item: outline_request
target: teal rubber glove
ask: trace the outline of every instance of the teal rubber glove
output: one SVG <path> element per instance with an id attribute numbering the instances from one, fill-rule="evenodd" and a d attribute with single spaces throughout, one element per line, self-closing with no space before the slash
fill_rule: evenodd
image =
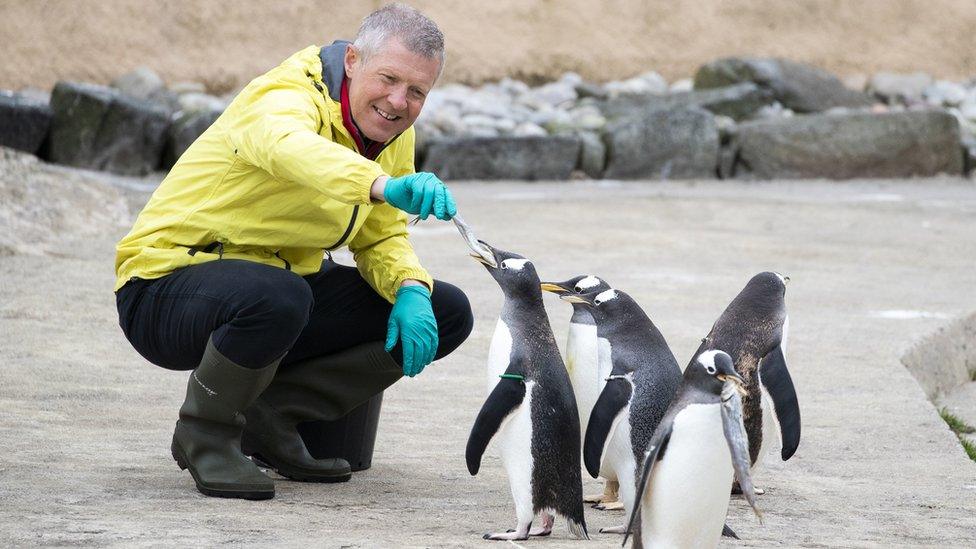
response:
<path id="1" fill-rule="evenodd" d="M 401 342 L 404 376 L 415 377 L 430 363 L 434 360 L 439 343 L 437 323 L 432 310 L 430 292 L 426 287 L 418 285 L 400 287 L 388 323 L 388 329 L 385 348 L 388 353 L 395 347 L 398 338 Z"/>
<path id="2" fill-rule="evenodd" d="M 450 220 L 457 212 L 456 204 L 451 193 L 446 186 L 436 175 L 426 172 L 420 172 L 400 177 L 388 179 L 383 193 L 386 202 L 410 214 L 419 215 L 420 219 L 427 219 L 432 212 L 438 220 Z"/>

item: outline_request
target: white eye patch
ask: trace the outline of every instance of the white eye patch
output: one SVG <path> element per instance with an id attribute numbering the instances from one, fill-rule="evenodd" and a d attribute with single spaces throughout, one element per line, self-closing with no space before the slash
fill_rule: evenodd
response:
<path id="1" fill-rule="evenodd" d="M 576 282 L 575 290 L 579 293 L 585 293 L 580 290 L 584 290 L 598 286 L 602 282 L 597 277 L 590 275 Z"/>
<path id="2" fill-rule="evenodd" d="M 594 304 L 597 305 L 617 298 L 617 293 L 615 289 L 610 289 L 599 293 L 594 299 Z"/>
<path id="3" fill-rule="evenodd" d="M 511 258 L 505 260 L 501 262 L 501 266 L 506 269 L 509 269 L 517 271 L 521 271 L 529 261 L 528 259 L 521 259 Z"/>
<path id="4" fill-rule="evenodd" d="M 699 364 L 701 364 L 710 375 L 714 375 L 717 371 L 715 364 L 715 356 L 722 351 L 716 350 L 710 350 L 699 355 L 698 360 Z"/>

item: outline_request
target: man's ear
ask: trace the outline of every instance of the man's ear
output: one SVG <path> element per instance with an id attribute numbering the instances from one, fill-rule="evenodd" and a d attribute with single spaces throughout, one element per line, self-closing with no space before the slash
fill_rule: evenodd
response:
<path id="1" fill-rule="evenodd" d="M 344 65 L 346 77 L 351 78 L 352 74 L 360 61 L 360 57 L 354 46 L 351 44 L 347 46 L 344 58 Z"/>

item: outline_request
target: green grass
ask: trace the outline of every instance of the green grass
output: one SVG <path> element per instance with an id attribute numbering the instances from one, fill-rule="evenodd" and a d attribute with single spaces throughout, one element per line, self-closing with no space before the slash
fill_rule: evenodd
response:
<path id="1" fill-rule="evenodd" d="M 953 432 L 957 434 L 967 434 L 976 433 L 976 428 L 973 427 L 967 424 L 962 420 L 948 411 L 947 408 L 944 407 L 939 410 L 941 416 Z"/>
<path id="2" fill-rule="evenodd" d="M 965 450 L 970 459 L 976 462 L 976 444 L 974 444 L 968 440 L 962 437 L 959 437 L 960 442 Z"/>

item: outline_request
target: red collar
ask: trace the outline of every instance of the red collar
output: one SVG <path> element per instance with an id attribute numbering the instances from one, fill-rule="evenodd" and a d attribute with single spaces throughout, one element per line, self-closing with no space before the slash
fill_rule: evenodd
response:
<path id="1" fill-rule="evenodd" d="M 350 105 L 348 95 L 348 79 L 343 77 L 341 86 L 340 99 L 342 113 L 343 125 L 352 136 L 356 144 L 358 152 L 363 156 L 371 160 L 375 160 L 376 158 L 385 147 L 386 143 L 374 141 L 366 148 L 362 137 L 352 118 Z"/>

